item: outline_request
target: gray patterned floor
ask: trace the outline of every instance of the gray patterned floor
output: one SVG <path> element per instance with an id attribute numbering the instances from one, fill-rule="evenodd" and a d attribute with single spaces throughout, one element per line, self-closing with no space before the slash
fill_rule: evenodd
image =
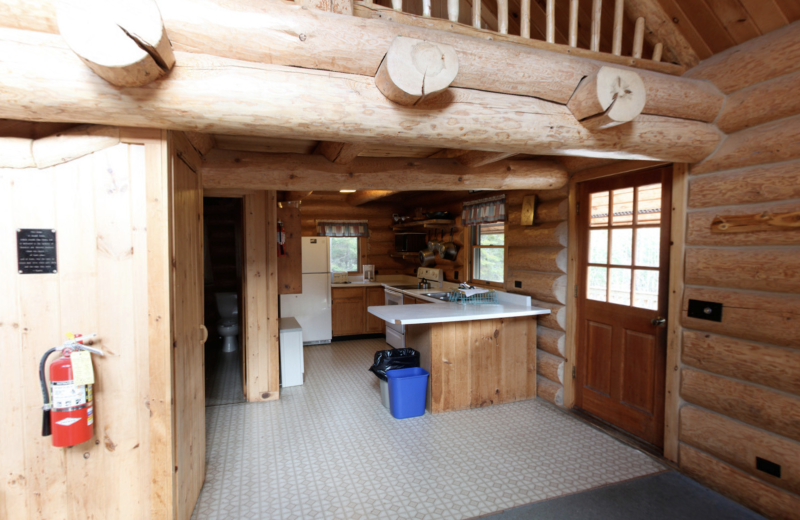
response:
<path id="1" fill-rule="evenodd" d="M 374 351 L 386 348 L 383 340 L 360 340 L 305 348 L 306 384 L 284 390 L 278 402 L 216 406 L 207 409 L 207 477 L 193 516 L 196 520 L 251 519 L 408 519 L 468 518 L 665 470 L 660 463 L 538 400 L 395 421 L 380 402 L 378 380 L 368 371 Z"/>
<path id="2" fill-rule="evenodd" d="M 207 351 L 206 360 L 206 407 L 245 402 L 243 391 L 241 357 L 238 351 L 227 353 L 221 352 L 220 347 L 212 352 Z"/>

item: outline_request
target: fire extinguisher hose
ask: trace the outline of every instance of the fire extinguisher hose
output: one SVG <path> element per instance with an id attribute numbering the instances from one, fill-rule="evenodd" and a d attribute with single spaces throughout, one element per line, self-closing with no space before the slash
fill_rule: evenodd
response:
<path id="1" fill-rule="evenodd" d="M 44 406 L 43 407 L 43 413 L 42 436 L 46 437 L 51 435 L 51 429 L 50 412 L 51 408 L 50 401 L 50 397 L 45 376 L 45 367 L 47 359 L 52 353 L 56 351 L 56 348 L 52 348 L 45 352 L 45 353 L 41 359 L 39 369 L 39 375 L 43 397 Z"/>

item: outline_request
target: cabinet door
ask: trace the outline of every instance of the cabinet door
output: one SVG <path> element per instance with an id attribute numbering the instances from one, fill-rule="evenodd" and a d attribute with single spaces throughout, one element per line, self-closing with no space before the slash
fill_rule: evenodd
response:
<path id="1" fill-rule="evenodd" d="M 405 295 L 404 296 L 404 305 L 406 305 L 415 304 L 416 302 L 415 298 Z"/>
<path id="2" fill-rule="evenodd" d="M 332 336 L 338 336 L 364 334 L 365 330 L 365 321 L 364 288 L 332 288 Z"/>
<path id="3" fill-rule="evenodd" d="M 417 304 L 427 304 L 434 303 L 424 300 L 420 299 L 416 299 L 415 302 Z"/>
<path id="4" fill-rule="evenodd" d="M 384 288 L 380 287 L 371 287 L 366 289 L 366 296 L 365 315 L 366 327 L 365 331 L 368 333 L 383 333 L 385 329 L 385 322 L 368 312 L 367 308 L 371 306 L 381 306 L 385 304 Z"/>

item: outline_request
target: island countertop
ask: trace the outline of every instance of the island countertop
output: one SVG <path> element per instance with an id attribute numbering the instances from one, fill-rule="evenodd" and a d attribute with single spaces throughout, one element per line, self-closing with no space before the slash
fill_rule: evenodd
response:
<path id="1" fill-rule="evenodd" d="M 438 302 L 433 304 L 421 305 L 406 305 L 372 306 L 368 307 L 368 312 L 385 321 L 399 325 L 407 325 L 482 320 L 531 316 L 549 314 L 551 310 L 538 307 L 508 304 L 488 304 L 468 305 L 453 303 Z"/>

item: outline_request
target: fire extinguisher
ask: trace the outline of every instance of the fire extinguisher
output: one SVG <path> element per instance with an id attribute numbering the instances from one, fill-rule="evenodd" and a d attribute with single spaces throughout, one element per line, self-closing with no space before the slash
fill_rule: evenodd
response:
<path id="1" fill-rule="evenodd" d="M 44 398 L 42 436 L 53 436 L 52 443 L 54 447 L 67 447 L 80 444 L 92 438 L 94 417 L 93 394 L 92 384 L 75 384 L 71 354 L 78 350 L 84 350 L 94 354 L 105 355 L 101 350 L 84 344 L 85 341 L 95 338 L 96 334 L 72 336 L 61 345 L 48 350 L 41 359 L 39 369 L 39 377 Z M 49 391 L 45 375 L 45 367 L 48 356 L 59 350 L 63 355 L 50 364 L 50 387 Z"/>
<path id="2" fill-rule="evenodd" d="M 284 246 L 285 244 L 285 232 L 281 221 L 278 221 L 277 226 L 278 251 L 277 256 L 281 257 L 286 255 Z"/>

